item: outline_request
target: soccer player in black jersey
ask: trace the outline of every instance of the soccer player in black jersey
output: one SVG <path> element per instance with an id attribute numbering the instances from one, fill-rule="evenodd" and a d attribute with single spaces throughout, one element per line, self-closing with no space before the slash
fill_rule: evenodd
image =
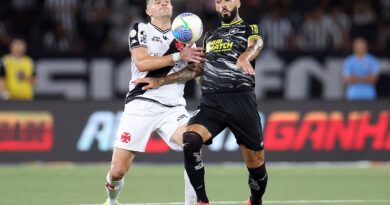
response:
<path id="1" fill-rule="evenodd" d="M 249 25 L 243 22 L 238 13 L 241 4 L 241 0 L 215 0 L 216 10 L 222 22 L 221 26 L 214 31 L 207 33 L 204 38 L 203 47 L 205 51 L 205 63 L 192 64 L 180 71 L 162 78 L 144 78 L 136 80 L 135 83 L 146 83 L 145 90 L 176 82 L 187 81 L 203 74 L 202 93 L 201 102 L 196 113 L 190 120 L 183 136 L 185 164 L 185 168 L 198 197 L 198 205 L 210 204 L 205 189 L 204 174 L 205 172 L 200 151 L 203 144 L 208 144 L 219 133 L 227 127 L 234 133 L 249 172 L 249 186 L 251 193 L 248 205 L 261 205 L 268 179 L 265 164 L 263 137 L 254 91 L 255 83 L 254 74 L 255 60 L 258 56 L 263 46 L 263 38 L 257 25 Z"/>

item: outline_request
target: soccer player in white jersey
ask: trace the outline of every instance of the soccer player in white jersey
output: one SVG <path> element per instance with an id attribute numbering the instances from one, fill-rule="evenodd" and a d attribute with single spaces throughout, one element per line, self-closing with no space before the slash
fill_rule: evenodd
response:
<path id="1" fill-rule="evenodd" d="M 149 23 L 140 23 L 136 24 L 130 29 L 129 38 L 129 45 L 132 58 L 131 70 L 132 74 L 132 78 L 129 84 L 129 91 L 126 96 L 126 104 L 118 129 L 116 136 L 110 169 L 107 175 L 106 188 L 108 197 L 105 204 L 110 205 L 118 205 L 117 201 L 120 191 L 124 184 L 124 176 L 129 169 L 136 154 L 140 152 L 145 152 L 146 145 L 152 132 L 156 131 L 172 149 L 180 149 L 182 145 L 182 137 L 189 116 L 185 108 L 186 102 L 183 96 L 184 90 L 184 83 L 177 83 L 164 86 L 157 89 L 149 90 L 142 90 L 143 84 L 136 85 L 132 83 L 133 80 L 144 77 L 161 77 L 176 72 L 186 66 L 188 62 L 199 63 L 203 61 L 203 56 L 202 49 L 183 45 L 174 39 L 171 29 L 172 6 L 170 0 L 146 0 L 147 6 L 146 13 L 151 19 Z M 185 205 L 192 205 L 196 203 L 196 195 L 185 172 Z"/>

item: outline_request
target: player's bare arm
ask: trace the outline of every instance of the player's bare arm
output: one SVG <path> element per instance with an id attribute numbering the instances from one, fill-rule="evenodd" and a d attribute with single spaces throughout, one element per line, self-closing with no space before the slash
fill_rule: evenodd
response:
<path id="1" fill-rule="evenodd" d="M 250 36 L 248 40 L 248 46 L 245 52 L 241 54 L 237 61 L 237 66 L 245 72 L 250 75 L 255 75 L 255 71 L 250 62 L 257 58 L 259 55 L 263 47 L 263 40 L 261 37 L 257 36 Z"/>
<path id="2" fill-rule="evenodd" d="M 174 54 L 163 56 L 150 56 L 148 53 L 148 49 L 144 47 L 139 47 L 131 50 L 131 54 L 137 67 L 140 72 L 143 72 L 157 70 L 164 67 L 171 65 L 180 60 L 188 62 L 200 63 L 203 62 L 202 52 L 202 48 L 198 48 L 184 47 L 182 51 L 179 53 L 179 56 L 174 56 L 178 54 Z"/>
<path id="3" fill-rule="evenodd" d="M 7 99 L 9 96 L 9 94 L 7 90 L 6 91 L 5 80 L 5 68 L 4 68 L 2 60 L 0 58 L 0 99 Z"/>
<path id="4" fill-rule="evenodd" d="M 0 99 L 7 99 L 9 96 L 9 94 L 5 87 L 4 79 L 0 77 Z"/>
<path id="5" fill-rule="evenodd" d="M 202 75 L 203 73 L 204 64 L 202 63 L 194 63 L 187 66 L 181 70 L 164 77 L 158 78 L 140 78 L 132 82 L 133 83 L 138 84 L 143 83 L 148 84 L 141 89 L 145 90 L 157 88 L 164 85 L 179 82 L 185 82 L 189 80 L 194 79 L 197 77 Z"/>
<path id="6" fill-rule="evenodd" d="M 378 78 L 378 76 L 376 75 L 369 75 L 371 76 L 363 77 L 349 76 L 344 78 L 345 83 L 347 84 L 364 83 L 368 83 L 373 84 L 377 82 Z"/>

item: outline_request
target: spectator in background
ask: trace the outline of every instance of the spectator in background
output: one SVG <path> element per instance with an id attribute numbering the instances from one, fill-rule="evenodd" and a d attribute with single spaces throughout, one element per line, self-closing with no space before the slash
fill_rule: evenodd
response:
<path id="1" fill-rule="evenodd" d="M 38 9 L 38 5 L 36 1 L 37 0 L 27 0 L 29 1 L 21 0 L 12 0 L 12 23 L 11 27 L 13 35 L 16 35 L 20 37 L 23 37 L 23 39 L 29 40 L 32 34 L 34 23 L 34 18 L 31 17 L 34 16 L 38 15 L 37 11 Z"/>
<path id="2" fill-rule="evenodd" d="M 133 6 L 126 0 L 120 0 L 116 1 L 111 1 L 111 13 L 110 18 L 111 28 L 109 32 L 109 43 L 106 44 L 105 49 L 107 49 L 113 53 L 124 53 L 128 51 L 128 40 L 129 28 L 132 28 L 134 23 L 143 21 L 141 13 L 141 9 Z"/>
<path id="3" fill-rule="evenodd" d="M 7 44 L 8 46 L 11 40 L 11 37 L 10 37 L 5 25 L 4 25 L 2 21 L 0 21 L 0 52 L 4 51 L 4 53 L 7 48 Z"/>
<path id="4" fill-rule="evenodd" d="M 45 0 L 44 7 L 44 17 L 47 22 L 48 20 L 49 28 L 43 36 L 43 48 L 50 52 L 71 52 L 77 50 L 77 46 L 81 46 L 77 41 L 78 35 L 77 37 L 78 32 L 77 28 L 78 20 L 77 18 L 79 14 L 80 8 L 80 4 L 84 1 L 72 0 Z"/>
<path id="5" fill-rule="evenodd" d="M 378 35 L 377 26 L 377 16 L 374 10 L 369 1 L 363 0 L 359 1 L 356 1 L 353 8 L 352 21 L 352 27 L 351 34 L 352 38 L 359 37 L 363 37 L 369 41 L 375 41 Z"/>
<path id="6" fill-rule="evenodd" d="M 346 98 L 349 100 L 374 100 L 376 97 L 375 83 L 376 83 L 378 79 L 379 69 L 379 62 L 375 57 L 368 53 L 368 46 L 367 41 L 363 38 L 359 37 L 354 40 L 353 45 L 353 50 L 354 54 L 348 57 L 345 62 L 343 71 L 344 80 L 346 87 Z"/>
<path id="7" fill-rule="evenodd" d="M 379 19 L 378 38 L 377 44 L 378 46 L 378 50 L 384 52 L 390 52 L 390 1 L 388 0 L 381 0 L 379 1 L 380 13 Z"/>
<path id="8" fill-rule="evenodd" d="M 0 97 L 4 99 L 17 100 L 32 100 L 34 96 L 33 87 L 35 80 L 35 75 L 32 58 L 25 55 L 26 49 L 26 42 L 22 39 L 16 38 L 12 40 L 10 47 L 10 54 L 6 55 L 1 59 L 0 66 Z"/>
<path id="9" fill-rule="evenodd" d="M 390 1 L 388 0 L 380 0 L 379 3 L 381 10 L 381 16 L 382 20 L 386 21 L 390 21 Z"/>
<path id="10" fill-rule="evenodd" d="M 335 24 L 339 30 L 341 34 L 341 45 L 340 45 L 344 51 L 349 50 L 350 46 L 350 36 L 349 36 L 351 28 L 351 24 L 350 19 L 342 9 L 338 6 L 334 6 L 333 8 L 332 6 L 331 12 L 329 16 Z"/>
<path id="11" fill-rule="evenodd" d="M 243 1 L 240 1 L 244 3 L 242 4 L 240 9 L 242 18 L 246 20 L 244 21 L 250 24 L 255 24 L 259 22 L 260 20 L 260 14 L 262 14 L 263 13 L 262 8 L 263 0 L 247 0 Z"/>
<path id="12" fill-rule="evenodd" d="M 79 31 L 86 43 L 86 47 L 90 52 L 97 51 L 103 51 L 105 46 L 107 47 L 108 38 L 111 25 L 110 24 L 110 10 L 107 8 L 109 3 L 105 0 L 84 0 L 80 3 L 81 5 L 80 22 L 80 26 Z"/>
<path id="13" fill-rule="evenodd" d="M 290 48 L 290 44 L 291 44 L 294 32 L 291 21 L 286 17 L 282 13 L 279 5 L 274 5 L 271 9 L 270 13 L 263 18 L 260 23 L 262 31 L 265 33 L 266 47 L 268 49 L 282 50 L 286 50 Z"/>
<path id="14" fill-rule="evenodd" d="M 49 18 L 51 18 L 54 23 L 55 21 L 55 24 L 61 24 L 64 28 L 66 30 L 70 32 L 75 32 L 77 27 L 77 20 L 76 18 L 80 8 L 80 5 L 82 1 L 74 0 L 45 0 L 45 9 Z"/>
<path id="15" fill-rule="evenodd" d="M 377 46 L 378 50 L 383 52 L 390 51 L 390 21 L 382 21 L 379 25 L 379 30 L 378 35 Z"/>
<path id="16" fill-rule="evenodd" d="M 67 30 L 66 30 L 62 24 L 56 24 L 54 25 L 53 26 L 53 30 L 51 30 L 44 35 L 43 40 L 43 46 L 44 50 L 50 51 L 61 52 L 66 52 L 71 50 L 74 45 L 73 43 L 74 41 L 71 33 Z"/>
<path id="17" fill-rule="evenodd" d="M 342 37 L 342 35 L 339 29 L 335 23 L 332 19 L 325 15 L 321 7 L 317 7 L 317 8 L 307 14 L 301 28 L 299 32 L 299 46 L 302 50 L 307 51 L 326 51 L 326 49 L 336 49 L 340 48 Z"/>
<path id="18" fill-rule="evenodd" d="M 27 0 L 0 1 L 0 53 L 8 52 L 8 46 L 12 38 L 9 36 L 19 36 L 25 39 L 32 53 L 45 55 L 54 53 L 65 54 L 75 54 L 86 53 L 99 55 L 108 53 L 125 54 L 127 48 L 123 43 L 128 41 L 123 34 L 128 32 L 128 28 L 132 21 L 140 18 L 147 19 L 143 11 L 145 7 L 145 0 Z M 369 42 L 373 42 L 371 49 L 382 52 L 389 52 L 389 36 L 388 31 L 390 19 L 390 0 L 344 0 L 340 1 L 330 0 L 245 0 L 246 4 L 241 7 L 243 17 L 249 22 L 258 23 L 262 14 L 269 19 L 273 14 L 273 9 L 264 9 L 271 5 L 277 4 L 282 19 L 288 17 L 294 31 L 301 35 L 293 35 L 289 37 L 290 50 L 317 51 L 337 52 L 340 48 L 345 54 L 350 48 L 351 44 L 350 40 L 357 36 L 364 36 Z M 214 1 L 206 0 L 176 0 L 178 10 L 194 12 L 203 19 L 204 31 L 211 30 L 219 25 L 219 20 L 215 15 Z M 273 42 L 273 35 L 277 34 L 271 31 L 272 35 L 268 36 L 267 41 Z M 287 51 L 283 48 L 276 46 L 276 50 Z M 320 12 L 312 8 L 321 8 Z M 268 47 L 275 47 L 267 42 Z M 282 38 L 276 35 L 276 39 Z"/>

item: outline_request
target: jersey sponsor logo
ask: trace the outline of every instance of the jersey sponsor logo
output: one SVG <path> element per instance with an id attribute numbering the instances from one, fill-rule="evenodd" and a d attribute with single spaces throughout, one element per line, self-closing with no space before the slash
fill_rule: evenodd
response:
<path id="1" fill-rule="evenodd" d="M 233 35 L 239 32 L 240 30 L 238 28 L 234 28 L 229 31 L 229 35 Z"/>
<path id="2" fill-rule="evenodd" d="M 130 37 L 133 38 L 136 36 L 137 32 L 136 30 L 132 30 L 130 33 Z"/>
<path id="3" fill-rule="evenodd" d="M 199 109 L 195 111 L 194 111 L 192 115 L 192 117 L 196 116 L 200 111 L 200 109 Z"/>
<path id="4" fill-rule="evenodd" d="M 54 125 L 52 114 L 47 112 L 0 112 L 0 152 L 4 151 L 19 152 L 27 152 L 31 151 L 36 152 L 47 152 L 52 150 L 53 146 L 53 133 Z"/>
<path id="5" fill-rule="evenodd" d="M 145 31 L 141 31 L 140 34 L 140 42 L 143 44 L 147 44 L 147 35 Z"/>
<path id="6" fill-rule="evenodd" d="M 127 132 L 124 132 L 121 136 L 121 142 L 125 143 L 129 143 L 131 139 L 131 135 Z"/>
<path id="7" fill-rule="evenodd" d="M 218 52 L 231 51 L 233 48 L 234 43 L 229 41 L 225 41 L 222 39 L 216 39 L 218 40 L 214 40 L 207 43 L 206 48 L 206 53 L 211 52 Z"/>
<path id="8" fill-rule="evenodd" d="M 184 119 L 189 117 L 185 114 L 180 115 L 177 119 L 177 121 L 182 121 L 180 120 Z"/>
<path id="9" fill-rule="evenodd" d="M 153 36 L 152 39 L 152 41 L 162 43 L 162 42 L 161 38 L 157 36 Z"/>
<path id="10" fill-rule="evenodd" d="M 131 41 L 132 46 L 133 45 L 139 42 L 135 39 Z"/>

